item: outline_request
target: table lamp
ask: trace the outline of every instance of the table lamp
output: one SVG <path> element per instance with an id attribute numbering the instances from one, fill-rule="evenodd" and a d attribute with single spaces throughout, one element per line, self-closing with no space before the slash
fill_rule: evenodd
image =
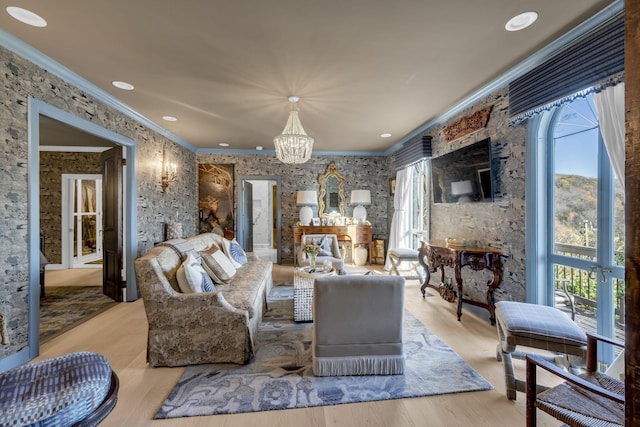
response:
<path id="1" fill-rule="evenodd" d="M 371 205 L 371 198 L 369 190 L 352 190 L 351 195 L 350 204 L 356 206 L 353 211 L 353 217 L 360 223 L 365 221 L 367 216 L 366 207 L 365 209 L 364 205 Z"/>
<path id="2" fill-rule="evenodd" d="M 317 206 L 318 202 L 318 197 L 316 191 L 297 191 L 297 206 L 303 206 L 300 210 L 299 217 L 300 222 L 304 225 L 310 225 L 311 221 L 313 217 L 313 211 L 311 206 Z"/>
<path id="3" fill-rule="evenodd" d="M 458 197 L 458 203 L 469 202 L 473 201 L 469 197 L 473 192 L 472 182 L 469 180 L 462 181 L 452 182 L 451 195 Z"/>

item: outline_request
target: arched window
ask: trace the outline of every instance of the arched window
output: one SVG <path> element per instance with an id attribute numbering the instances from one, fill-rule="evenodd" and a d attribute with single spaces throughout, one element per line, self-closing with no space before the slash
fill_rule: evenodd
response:
<path id="1" fill-rule="evenodd" d="M 531 204 L 528 208 L 528 215 L 532 215 L 539 224 L 533 227 L 535 231 L 531 237 L 541 243 L 537 248 L 536 256 L 541 273 L 530 286 L 537 287 L 535 294 L 540 296 L 537 302 L 555 306 L 569 313 L 583 329 L 624 340 L 624 190 L 616 178 L 601 135 L 597 109 L 594 105 L 593 96 L 589 94 L 566 103 L 544 114 L 529 125 L 535 128 L 537 149 L 530 147 L 535 159 L 535 167 L 531 168 L 533 184 L 529 187 L 530 193 L 537 201 L 537 205 Z M 611 352 L 602 359 L 609 362 L 612 356 Z"/>

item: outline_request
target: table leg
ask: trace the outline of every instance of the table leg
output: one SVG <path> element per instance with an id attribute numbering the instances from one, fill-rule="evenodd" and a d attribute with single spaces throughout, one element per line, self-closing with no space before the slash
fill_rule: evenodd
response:
<path id="1" fill-rule="evenodd" d="M 495 325 L 495 300 L 494 293 L 495 289 L 499 287 L 502 279 L 502 266 L 501 261 L 499 256 L 492 256 L 489 263 L 490 269 L 493 273 L 493 280 L 488 283 L 487 296 L 487 301 L 488 309 L 490 316 L 491 325 Z"/>
<path id="2" fill-rule="evenodd" d="M 495 325 L 496 321 L 495 314 L 495 309 L 494 288 L 490 285 L 487 290 L 487 308 L 489 312 L 491 325 Z"/>
<path id="3" fill-rule="evenodd" d="M 463 290 L 463 283 L 461 275 L 461 269 L 459 261 L 455 266 L 454 270 L 455 274 L 455 277 L 458 289 L 457 302 L 458 303 L 457 308 L 457 316 L 459 322 L 462 316 Z"/>
<path id="4" fill-rule="evenodd" d="M 429 285 L 431 273 L 429 267 L 424 260 L 425 252 L 422 244 L 418 251 L 418 261 L 423 267 L 425 271 L 425 280 L 420 288 L 423 298 L 427 297 L 426 296 L 426 289 Z"/>

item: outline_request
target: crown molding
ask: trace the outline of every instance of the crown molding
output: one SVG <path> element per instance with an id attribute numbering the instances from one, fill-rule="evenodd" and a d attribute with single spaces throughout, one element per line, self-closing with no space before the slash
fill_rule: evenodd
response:
<path id="1" fill-rule="evenodd" d="M 549 44 L 499 77 L 482 87 L 471 95 L 453 106 L 443 114 L 427 122 L 403 138 L 389 149 L 385 151 L 383 155 L 389 155 L 401 148 L 404 144 L 428 130 L 453 118 L 465 110 L 504 87 L 511 81 L 521 76 L 533 68 L 539 65 L 563 49 L 572 44 L 579 38 L 601 26 L 624 11 L 624 0 L 616 0 L 610 5 Z"/>
<path id="2" fill-rule="evenodd" d="M 109 106 L 142 124 L 152 130 L 162 135 L 193 152 L 196 152 L 196 147 L 156 123 L 105 91 L 26 43 L 4 30 L 0 29 L 0 44 L 7 49 L 24 58 L 90 95 L 99 101 L 104 103 Z"/>

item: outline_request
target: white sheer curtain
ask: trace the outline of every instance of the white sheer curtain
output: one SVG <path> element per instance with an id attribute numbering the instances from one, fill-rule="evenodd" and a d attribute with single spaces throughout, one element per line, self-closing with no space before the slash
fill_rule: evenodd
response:
<path id="1" fill-rule="evenodd" d="M 594 93 L 593 98 L 598 114 L 600 125 L 600 130 L 610 159 L 617 177 L 624 189 L 625 173 L 625 114 L 624 81 L 614 86 L 609 87 L 598 93 Z"/>
<path id="2" fill-rule="evenodd" d="M 408 167 L 398 171 L 396 175 L 396 190 L 394 198 L 394 212 L 390 228 L 388 249 L 401 248 L 411 248 L 411 228 L 409 212 L 410 204 L 410 191 L 412 172 L 412 167 Z M 388 255 L 385 262 L 385 270 L 389 270 L 391 266 Z"/>
<path id="3" fill-rule="evenodd" d="M 596 108 L 600 125 L 600 131 L 615 173 L 619 181 L 623 188 L 625 183 L 625 112 L 624 81 L 614 86 L 609 87 L 598 93 L 594 93 L 593 98 Z M 616 358 L 605 372 L 609 375 L 624 381 L 625 364 L 624 350 Z"/>

